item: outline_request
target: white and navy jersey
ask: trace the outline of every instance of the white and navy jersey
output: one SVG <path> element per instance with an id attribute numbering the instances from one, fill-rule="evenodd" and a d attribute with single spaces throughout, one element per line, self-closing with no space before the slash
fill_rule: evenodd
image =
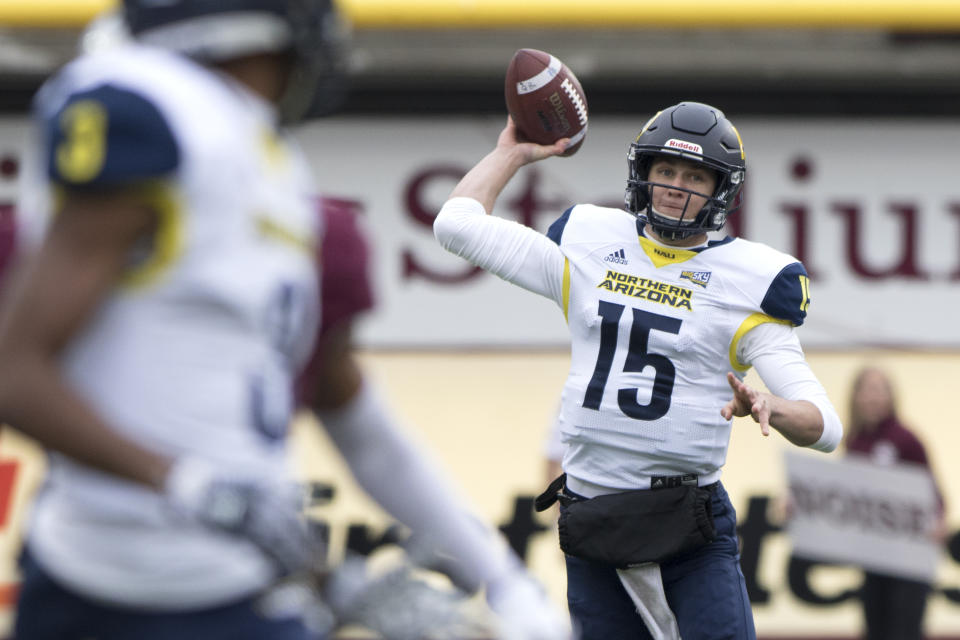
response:
<path id="1" fill-rule="evenodd" d="M 301 155 L 276 128 L 273 108 L 231 79 L 164 51 L 131 45 L 75 60 L 43 88 L 37 103 L 41 155 L 36 170 L 46 178 L 26 187 L 23 224 L 42 229 L 55 206 L 37 210 L 48 192 L 122 188 L 136 190 L 159 216 L 151 239 L 131 253 L 125 277 L 67 349 L 61 365 L 69 382 L 112 427 L 143 444 L 174 456 L 191 454 L 244 473 L 282 478 L 288 474 L 285 437 L 292 409 L 292 377 L 310 351 L 318 316 L 317 276 L 314 255 L 318 226 L 308 169 Z M 250 543 L 187 523 L 169 512 L 160 495 L 53 455 L 49 477 L 36 503 L 27 542 L 40 564 L 61 583 L 97 599 L 151 609 L 201 607 L 247 595 L 267 585 L 274 575 L 270 562 Z"/>
<path id="2" fill-rule="evenodd" d="M 807 276 L 802 265 L 793 258 L 760 244 L 728 238 L 689 250 L 665 246 L 646 237 L 636 218 L 622 210 L 580 205 L 568 210 L 545 235 L 515 222 L 487 215 L 481 203 L 467 196 L 448 199 L 434 221 L 435 236 L 445 248 L 509 282 L 555 301 L 567 318 L 572 340 L 571 369 L 563 392 L 558 422 L 565 451 L 563 463 L 571 489 L 588 496 L 654 486 L 654 477 L 697 474 L 700 485 L 719 479 L 729 440 L 731 425 L 719 412 L 732 396 L 725 374 L 732 370 L 740 377 L 753 365 L 771 392 L 785 399 L 811 402 L 824 418 L 821 437 L 809 448 L 831 452 L 842 437 L 842 425 L 823 388 L 806 363 L 794 327 L 803 323 L 809 303 Z"/>
<path id="3" fill-rule="evenodd" d="M 801 325 L 809 305 L 807 274 L 797 259 L 758 243 L 728 238 L 691 250 L 665 246 L 645 237 L 637 219 L 621 210 L 579 204 L 566 212 L 548 231 L 566 258 L 562 301 L 572 337 L 571 369 L 563 391 L 561 421 L 567 448 L 563 467 L 574 477 L 591 484 L 622 489 L 650 487 L 650 477 L 697 473 L 703 483 L 717 479 L 726 456 L 732 424 L 719 413 L 732 394 L 724 375 L 732 370 L 742 375 L 749 367 L 737 359 L 738 341 L 753 327 L 768 322 Z"/>

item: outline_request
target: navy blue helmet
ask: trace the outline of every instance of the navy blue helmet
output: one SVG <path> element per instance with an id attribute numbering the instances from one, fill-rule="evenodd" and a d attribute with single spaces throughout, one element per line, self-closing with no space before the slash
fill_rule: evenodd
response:
<path id="1" fill-rule="evenodd" d="M 628 179 L 625 197 L 625 208 L 644 222 L 649 223 L 660 236 L 671 240 L 682 239 L 702 232 L 721 229 L 728 215 L 739 206 L 738 196 L 744 181 L 746 168 L 742 142 L 736 129 L 720 110 L 705 104 L 694 102 L 683 102 L 663 110 L 650 119 L 631 145 L 628 155 Z M 664 156 L 681 158 L 709 168 L 718 176 L 713 194 L 698 194 L 709 198 L 697 215 L 678 219 L 662 215 L 653 210 L 651 189 L 656 184 L 649 181 L 649 171 L 654 159 Z"/>
<path id="2" fill-rule="evenodd" d="M 331 0 L 123 0 L 123 18 L 132 37 L 144 43 L 169 49 L 203 62 L 213 63 L 265 52 L 288 52 L 293 55 L 294 63 L 280 109 L 286 120 L 294 120 L 305 115 L 318 115 L 333 109 L 344 93 L 346 26 Z"/>

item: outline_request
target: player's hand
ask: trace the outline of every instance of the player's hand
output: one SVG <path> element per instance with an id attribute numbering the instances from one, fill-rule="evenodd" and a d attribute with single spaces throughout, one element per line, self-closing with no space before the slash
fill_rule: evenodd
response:
<path id="1" fill-rule="evenodd" d="M 317 571 L 322 557 L 317 542 L 309 533 L 301 512 L 303 504 L 303 494 L 299 486 L 293 483 L 228 473 L 203 460 L 185 457 L 175 461 L 165 481 L 165 494 L 173 506 L 184 515 L 207 526 L 245 538 L 257 545 L 277 566 L 281 575 Z"/>
<path id="2" fill-rule="evenodd" d="M 739 380 L 732 372 L 727 372 L 727 380 L 734 393 L 733 397 L 721 410 L 721 414 L 725 419 L 730 420 L 734 417 L 739 417 L 750 415 L 760 424 L 762 434 L 768 437 L 770 433 L 770 418 L 772 414 L 772 395 L 756 390 Z"/>
<path id="3" fill-rule="evenodd" d="M 507 122 L 498 139 L 497 147 L 508 152 L 516 152 L 519 156 L 523 165 L 561 154 L 565 151 L 569 142 L 569 138 L 563 138 L 550 145 L 543 145 L 532 142 L 521 140 L 512 117 L 508 115 Z"/>
<path id="4" fill-rule="evenodd" d="M 559 611 L 548 598 L 542 587 L 525 570 L 515 569 L 487 585 L 487 601 L 491 608 L 497 615 L 501 640 L 569 640 L 573 637 L 566 616 Z"/>

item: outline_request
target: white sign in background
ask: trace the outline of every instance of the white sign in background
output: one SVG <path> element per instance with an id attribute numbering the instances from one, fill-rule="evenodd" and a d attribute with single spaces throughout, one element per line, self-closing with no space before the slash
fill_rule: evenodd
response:
<path id="1" fill-rule="evenodd" d="M 800 257 L 812 275 L 810 316 L 799 334 L 806 347 L 896 346 L 938 348 L 959 348 L 957 285 L 960 279 L 960 192 L 953 149 L 960 136 L 960 121 L 795 119 L 776 120 L 735 118 L 746 148 L 748 167 L 746 203 L 734 225 L 745 236 Z M 314 165 L 319 188 L 328 194 L 357 201 L 364 208 L 376 250 L 378 308 L 361 328 L 360 342 L 372 347 L 558 347 L 568 343 L 563 316 L 553 303 L 482 273 L 470 275 L 470 265 L 440 249 L 433 237 L 429 222 L 461 175 L 492 148 L 505 118 L 448 116 L 428 118 L 334 117 L 305 126 L 298 134 Z M 619 205 L 625 185 L 627 147 L 647 117 L 594 117 L 584 147 L 574 157 L 552 159 L 521 169 L 499 200 L 495 214 L 523 221 L 543 231 L 570 205 L 583 202 Z M 18 156 L 24 118 L 0 119 L 0 158 Z M 0 205 L 15 198 L 15 182 L 0 174 Z"/>
<path id="2" fill-rule="evenodd" d="M 795 555 L 815 560 L 857 565 L 872 571 L 916 580 L 933 581 L 942 550 L 930 535 L 937 517 L 938 504 L 931 477 L 925 468 L 915 465 L 880 466 L 867 459 L 848 457 L 839 460 L 807 452 L 785 451 L 785 464 L 791 501 L 791 515 L 787 527 Z"/>

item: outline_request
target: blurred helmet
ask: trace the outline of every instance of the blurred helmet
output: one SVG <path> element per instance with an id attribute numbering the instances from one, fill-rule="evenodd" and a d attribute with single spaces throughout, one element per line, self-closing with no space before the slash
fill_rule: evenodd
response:
<path id="1" fill-rule="evenodd" d="M 702 232 L 721 229 L 728 214 L 736 210 L 740 203 L 738 196 L 744 181 L 746 169 L 744 153 L 739 133 L 720 110 L 705 104 L 693 102 L 683 102 L 663 110 L 650 119 L 631 145 L 628 155 L 628 179 L 625 197 L 625 208 L 644 222 L 649 223 L 660 236 L 670 240 L 682 239 Z M 683 159 L 711 169 L 718 177 L 713 194 L 697 194 L 707 197 L 707 201 L 699 212 L 688 217 L 686 213 L 679 219 L 663 215 L 653 210 L 651 188 L 657 184 L 649 181 L 649 169 L 656 158 L 665 156 Z M 669 188 L 687 192 L 691 196 L 695 192 L 673 186 Z"/>
<path id="2" fill-rule="evenodd" d="M 281 114 L 288 121 L 332 111 L 343 97 L 347 27 L 330 0 L 123 0 L 125 22 L 132 37 L 143 43 L 169 49 L 206 63 L 214 63 L 260 53 L 291 52 L 294 61 L 286 93 L 280 103 Z"/>

